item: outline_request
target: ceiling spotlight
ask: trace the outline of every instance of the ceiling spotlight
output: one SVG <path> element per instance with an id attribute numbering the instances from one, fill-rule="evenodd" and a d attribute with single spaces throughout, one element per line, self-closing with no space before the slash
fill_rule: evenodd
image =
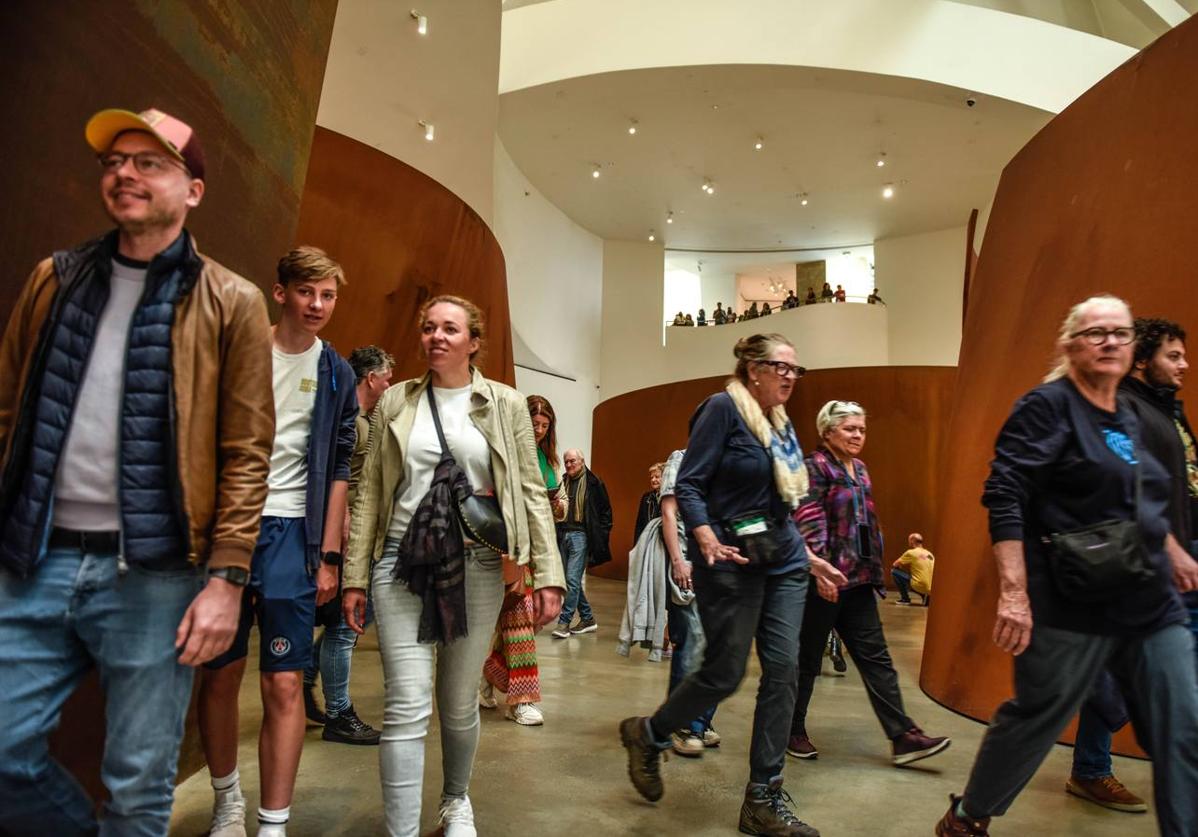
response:
<path id="1" fill-rule="evenodd" d="M 758 136 L 755 142 L 754 146 L 755 150 L 761 150 L 763 147 L 763 137 Z"/>
<path id="2" fill-rule="evenodd" d="M 714 195 L 715 191 L 714 184 L 709 180 L 705 179 L 702 187 L 703 191 L 709 195 Z"/>
<path id="3" fill-rule="evenodd" d="M 882 191 L 882 197 L 885 199 L 889 199 L 894 196 L 895 190 L 892 184 L 886 183 Z"/>
<path id="4" fill-rule="evenodd" d="M 808 196 L 806 192 L 799 193 L 800 202 L 801 206 L 807 206 L 809 202 Z"/>
<path id="5" fill-rule="evenodd" d="M 599 165 L 594 165 L 591 174 L 592 178 L 597 179 L 599 178 L 601 173 Z"/>
<path id="6" fill-rule="evenodd" d="M 628 129 L 628 133 L 631 135 L 635 135 L 637 132 L 638 123 L 636 119 L 631 119 Z"/>
<path id="7" fill-rule="evenodd" d="M 417 21 L 417 33 L 423 36 L 428 34 L 428 20 L 427 16 L 423 15 L 418 11 L 414 9 L 410 11 L 411 18 Z"/>
<path id="8" fill-rule="evenodd" d="M 656 240 L 656 236 L 654 230 L 650 230 L 648 237 L 648 241 L 650 242 L 654 242 Z"/>
<path id="9" fill-rule="evenodd" d="M 886 156 L 885 152 L 880 152 L 876 161 L 876 167 L 880 168 L 886 166 Z"/>
<path id="10" fill-rule="evenodd" d="M 424 128 L 424 137 L 427 141 L 431 142 L 435 140 L 435 125 L 426 121 L 422 120 L 418 122 L 420 127 Z"/>
<path id="11" fill-rule="evenodd" d="M 674 221 L 674 213 L 671 211 L 669 211 L 666 221 L 667 224 L 672 224 Z"/>

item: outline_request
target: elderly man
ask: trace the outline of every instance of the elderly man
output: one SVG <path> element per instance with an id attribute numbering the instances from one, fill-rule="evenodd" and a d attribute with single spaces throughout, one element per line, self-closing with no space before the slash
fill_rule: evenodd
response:
<path id="1" fill-rule="evenodd" d="M 99 158 L 101 202 L 117 229 L 76 249 L 60 251 L 37 266 L 13 309 L 0 349 L 0 691 L 5 697 L 6 731 L 0 739 L 0 832 L 15 834 L 167 834 L 183 724 L 191 694 L 194 668 L 223 652 L 233 639 L 266 492 L 274 422 L 270 388 L 271 336 L 264 298 L 255 286 L 199 253 L 183 222 L 204 196 L 204 158 L 192 127 L 160 111 L 105 110 L 87 122 L 86 139 Z M 47 740 L 79 679 L 97 667 L 106 695 L 106 740 L 101 776 L 110 796 L 98 825 L 93 803 L 49 754 Z"/>
<path id="2" fill-rule="evenodd" d="M 611 560 L 609 541 L 612 519 L 610 500 L 603 482 L 587 468 L 581 450 L 566 450 L 563 458 L 566 472 L 562 482 L 568 498 L 566 518 L 557 525 L 559 548 L 566 571 L 568 589 L 557 626 L 552 635 L 559 639 L 569 638 L 573 634 L 593 633 L 598 628 L 584 590 L 584 574 L 587 567 L 601 564 Z M 581 621 L 571 629 L 570 625 L 576 608 Z"/>

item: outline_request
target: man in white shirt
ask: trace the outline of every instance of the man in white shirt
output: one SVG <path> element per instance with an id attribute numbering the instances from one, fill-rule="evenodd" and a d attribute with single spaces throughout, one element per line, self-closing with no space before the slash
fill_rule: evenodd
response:
<path id="1" fill-rule="evenodd" d="M 215 794 L 211 837 L 245 837 L 245 805 L 237 768 L 238 700 L 252 622 L 257 618 L 260 636 L 259 663 L 264 712 L 259 741 L 261 788 L 258 835 L 269 837 L 285 834 L 305 730 L 301 675 L 311 657 L 316 608 L 337 595 L 348 484 L 358 408 L 353 369 L 333 348 L 316 337 L 331 317 L 345 275 L 339 265 L 316 247 L 299 247 L 280 259 L 273 295 L 283 311 L 273 331 L 273 384 L 276 424 L 265 505 L 237 636 L 228 652 L 207 665 L 201 687 L 199 709 L 201 736 Z"/>

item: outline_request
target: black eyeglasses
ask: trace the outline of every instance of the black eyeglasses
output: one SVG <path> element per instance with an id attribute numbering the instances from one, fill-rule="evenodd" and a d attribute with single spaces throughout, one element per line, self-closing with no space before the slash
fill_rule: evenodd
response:
<path id="1" fill-rule="evenodd" d="M 793 365 L 783 361 L 771 360 L 765 360 L 757 362 L 771 367 L 778 376 L 783 378 L 792 377 L 797 380 L 805 375 L 807 371 L 806 368 L 798 365 Z"/>
<path id="2" fill-rule="evenodd" d="M 1070 339 L 1081 337 L 1089 344 L 1095 346 L 1100 346 L 1107 342 L 1108 337 L 1113 337 L 1116 344 L 1121 345 L 1127 345 L 1135 341 L 1135 330 L 1131 327 L 1121 327 L 1109 330 L 1097 327 L 1076 332 L 1070 335 Z"/>
<path id="3" fill-rule="evenodd" d="M 191 174 L 185 165 L 165 155 L 150 151 L 144 151 L 131 154 L 117 152 L 109 152 L 98 156 L 98 163 L 105 172 L 118 172 L 128 160 L 132 160 L 135 168 L 139 174 L 149 177 L 160 176 L 170 168 L 177 167 Z"/>

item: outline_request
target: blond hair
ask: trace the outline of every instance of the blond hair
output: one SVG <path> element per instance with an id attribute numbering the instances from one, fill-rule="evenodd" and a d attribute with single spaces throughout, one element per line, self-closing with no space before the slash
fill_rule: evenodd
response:
<path id="1" fill-rule="evenodd" d="M 1074 338 L 1077 327 L 1085 316 L 1095 309 L 1108 308 L 1120 308 L 1127 314 L 1129 321 L 1132 321 L 1132 312 L 1127 302 L 1120 298 L 1110 294 L 1100 294 L 1088 298 L 1078 303 L 1071 308 L 1062 322 L 1056 343 L 1056 356 L 1052 367 L 1042 381 L 1046 383 L 1065 377 L 1069 371 L 1071 363 L 1067 354 L 1065 348 Z"/>
<path id="2" fill-rule="evenodd" d="M 470 362 L 476 366 L 481 366 L 485 348 L 485 322 L 481 309 L 474 303 L 466 299 L 455 295 L 442 294 L 433 297 L 426 301 L 419 309 L 418 326 L 422 328 L 431 308 L 438 304 L 449 304 L 459 307 L 465 312 L 467 321 L 467 329 L 470 337 L 479 340 L 479 348 L 470 354 Z"/>
<path id="3" fill-rule="evenodd" d="M 333 277 L 339 287 L 347 284 L 343 268 L 323 250 L 314 246 L 304 245 L 292 249 L 279 260 L 277 266 L 277 283 L 285 287 L 291 282 L 318 281 Z"/>

